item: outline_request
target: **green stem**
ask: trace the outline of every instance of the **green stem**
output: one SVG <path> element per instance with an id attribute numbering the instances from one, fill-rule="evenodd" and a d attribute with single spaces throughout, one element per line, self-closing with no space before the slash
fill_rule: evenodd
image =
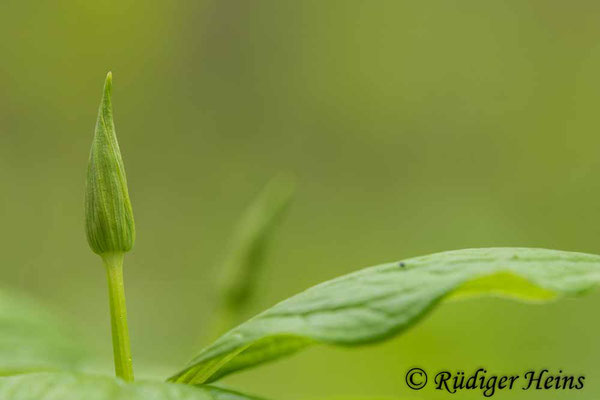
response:
<path id="1" fill-rule="evenodd" d="M 102 255 L 103 260 L 106 268 L 109 291 L 110 310 L 111 318 L 112 335 L 116 376 L 132 383 L 134 379 L 131 352 L 129 336 L 123 279 L 123 253 L 107 253 Z"/>

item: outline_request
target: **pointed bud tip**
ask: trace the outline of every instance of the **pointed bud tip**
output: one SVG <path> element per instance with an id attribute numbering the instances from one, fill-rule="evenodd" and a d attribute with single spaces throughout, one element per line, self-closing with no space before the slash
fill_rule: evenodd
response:
<path id="1" fill-rule="evenodd" d="M 110 94 L 112 89 L 112 73 L 113 72 L 109 71 L 106 76 L 104 87 L 104 89 L 106 93 Z"/>

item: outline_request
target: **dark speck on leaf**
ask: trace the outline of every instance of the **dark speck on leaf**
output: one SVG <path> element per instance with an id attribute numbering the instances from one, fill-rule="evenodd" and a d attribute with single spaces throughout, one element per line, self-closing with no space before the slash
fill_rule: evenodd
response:
<path id="1" fill-rule="evenodd" d="M 400 262 L 399 265 L 400 268 L 404 268 L 406 266 L 404 262 Z"/>

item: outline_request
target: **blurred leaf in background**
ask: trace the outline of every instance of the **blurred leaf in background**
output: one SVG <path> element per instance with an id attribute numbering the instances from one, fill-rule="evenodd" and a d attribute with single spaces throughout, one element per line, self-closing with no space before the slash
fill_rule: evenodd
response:
<path id="1" fill-rule="evenodd" d="M 64 373 L 39 373 L 37 374 L 28 374 L 0 379 L 0 395 L 6 398 L 25 400 L 49 400 L 59 398 L 63 400 L 98 399 L 125 400 L 146 400 L 150 399 L 171 400 L 262 400 L 256 397 L 211 386 L 197 386 L 177 385 L 159 382 L 144 382 L 128 383 L 118 378 L 88 375 Z"/>
<path id="2" fill-rule="evenodd" d="M 58 315 L 53 315 L 39 303 L 23 295 L 2 289 L 0 293 L 0 375 L 10 375 L 29 372 L 61 369 L 66 370 L 83 367 L 90 358 L 90 354 L 85 349 L 83 340 L 76 335 L 77 329 L 60 319 Z"/>
<path id="3" fill-rule="evenodd" d="M 257 283 L 261 277 L 267 251 L 275 229 L 290 205 L 294 191 L 293 177 L 282 174 L 270 180 L 266 186 L 247 209 L 237 224 L 230 245 L 226 248 L 225 259 L 219 267 L 221 269 L 216 292 L 214 296 L 219 305 L 214 312 L 215 324 L 214 328 L 216 336 L 233 327 L 247 317 L 246 312 L 256 293 Z"/>

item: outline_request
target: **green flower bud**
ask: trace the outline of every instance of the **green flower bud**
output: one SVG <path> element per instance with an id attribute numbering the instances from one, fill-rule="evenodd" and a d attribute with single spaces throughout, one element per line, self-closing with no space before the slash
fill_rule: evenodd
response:
<path id="1" fill-rule="evenodd" d="M 109 253 L 123 253 L 128 251 L 132 248 L 135 238 L 135 229 L 133 215 L 127 187 L 126 175 L 115 132 L 111 102 L 112 80 L 112 74 L 109 72 L 106 78 L 102 100 L 100 106 L 88 163 L 85 197 L 85 213 L 87 240 L 92 250 L 96 253 L 102 255 Z"/>

